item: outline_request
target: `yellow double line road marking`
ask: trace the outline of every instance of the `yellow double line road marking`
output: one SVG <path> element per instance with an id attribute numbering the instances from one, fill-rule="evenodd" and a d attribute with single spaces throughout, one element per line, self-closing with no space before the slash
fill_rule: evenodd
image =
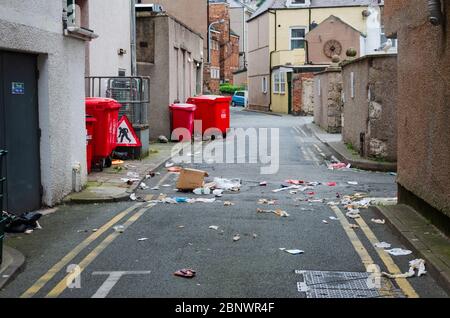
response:
<path id="1" fill-rule="evenodd" d="M 334 211 L 341 223 L 355 250 L 360 257 L 366 269 L 369 270 L 369 266 L 374 265 L 374 261 L 373 260 L 353 229 L 350 228 L 350 224 L 347 220 L 343 212 L 336 206 L 331 206 L 331 209 Z M 394 273 L 400 273 L 400 270 L 391 257 L 390 257 L 385 250 L 375 249 L 381 259 L 386 266 L 389 272 Z M 409 282 L 404 278 L 397 278 L 395 280 L 402 291 L 408 298 L 418 298 L 419 296 Z M 367 238 L 373 247 L 379 241 L 373 232 L 362 218 L 358 218 L 356 221 Z M 383 290 L 379 290 L 383 294 Z"/>
<path id="2" fill-rule="evenodd" d="M 114 232 L 109 235 L 90 253 L 78 264 L 79 268 L 79 275 L 96 259 L 98 255 L 102 252 L 121 234 L 118 232 Z M 67 289 L 69 284 L 72 283 L 73 278 L 73 274 L 69 274 L 64 278 L 47 294 L 46 298 L 57 298 Z M 147 210 L 155 205 L 154 203 L 152 206 L 143 208 L 136 213 L 128 219 L 124 225 L 125 230 L 138 220 Z"/>
<path id="3" fill-rule="evenodd" d="M 81 252 L 89 245 L 93 242 L 114 225 L 135 209 L 142 205 L 142 203 L 138 203 L 121 212 L 108 222 L 102 226 L 99 230 L 91 235 L 78 245 L 58 262 L 45 274 L 41 277 L 26 291 L 19 297 L 23 298 L 30 298 L 37 294 L 56 274 L 62 270 Z"/>

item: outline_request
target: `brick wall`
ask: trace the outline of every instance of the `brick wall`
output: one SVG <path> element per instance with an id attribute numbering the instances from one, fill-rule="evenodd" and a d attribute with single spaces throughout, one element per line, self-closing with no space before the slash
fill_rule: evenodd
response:
<path id="1" fill-rule="evenodd" d="M 214 25 L 214 29 L 221 33 L 217 34 L 217 38 L 220 48 L 219 58 L 220 57 L 219 65 L 220 69 L 220 81 L 233 83 L 233 73 L 239 69 L 239 36 L 233 35 L 230 26 L 230 22 L 229 7 L 228 3 L 225 2 L 221 3 L 209 3 L 209 23 L 224 20 L 224 23 L 216 24 Z"/>
<path id="2" fill-rule="evenodd" d="M 292 113 L 295 115 L 313 115 L 314 109 L 310 107 L 312 106 L 311 100 L 313 100 L 313 96 L 310 95 L 313 94 L 313 90 L 307 89 L 308 85 L 314 86 L 313 80 L 314 76 L 314 73 L 295 73 L 292 78 Z"/>

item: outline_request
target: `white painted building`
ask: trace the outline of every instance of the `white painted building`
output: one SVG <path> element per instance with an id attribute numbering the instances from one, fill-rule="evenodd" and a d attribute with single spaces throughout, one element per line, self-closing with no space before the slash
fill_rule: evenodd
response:
<path id="1" fill-rule="evenodd" d="M 0 106 L 0 147 L 9 151 L 3 171 L 7 178 L 7 196 L 3 207 L 16 214 L 40 208 L 42 205 L 53 206 L 73 190 L 78 190 L 86 181 L 86 140 L 84 96 L 85 54 L 85 41 L 93 37 L 93 33 L 73 27 L 64 31 L 63 26 L 63 1 L 21 0 L 1 0 L 0 5 L 0 88 L 0 98 L 5 100 Z"/>

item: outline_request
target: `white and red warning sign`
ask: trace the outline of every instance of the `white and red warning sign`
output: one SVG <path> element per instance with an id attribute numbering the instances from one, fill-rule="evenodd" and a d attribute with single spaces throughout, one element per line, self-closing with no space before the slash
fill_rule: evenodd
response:
<path id="1" fill-rule="evenodd" d="M 118 147 L 141 147 L 142 145 L 141 141 L 140 141 L 135 132 L 130 122 L 126 116 L 122 116 L 122 117 L 119 121 L 118 125 L 117 144 Z"/>

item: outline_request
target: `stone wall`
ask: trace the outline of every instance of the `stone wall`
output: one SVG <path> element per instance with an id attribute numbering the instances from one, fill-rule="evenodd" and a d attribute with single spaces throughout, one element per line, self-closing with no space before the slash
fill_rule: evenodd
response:
<path id="1" fill-rule="evenodd" d="M 342 100 L 341 96 L 342 90 L 342 78 L 340 68 L 335 68 L 331 67 L 323 72 L 317 73 L 314 77 L 315 82 L 314 97 L 314 123 L 330 133 L 340 133 L 342 128 Z"/>

